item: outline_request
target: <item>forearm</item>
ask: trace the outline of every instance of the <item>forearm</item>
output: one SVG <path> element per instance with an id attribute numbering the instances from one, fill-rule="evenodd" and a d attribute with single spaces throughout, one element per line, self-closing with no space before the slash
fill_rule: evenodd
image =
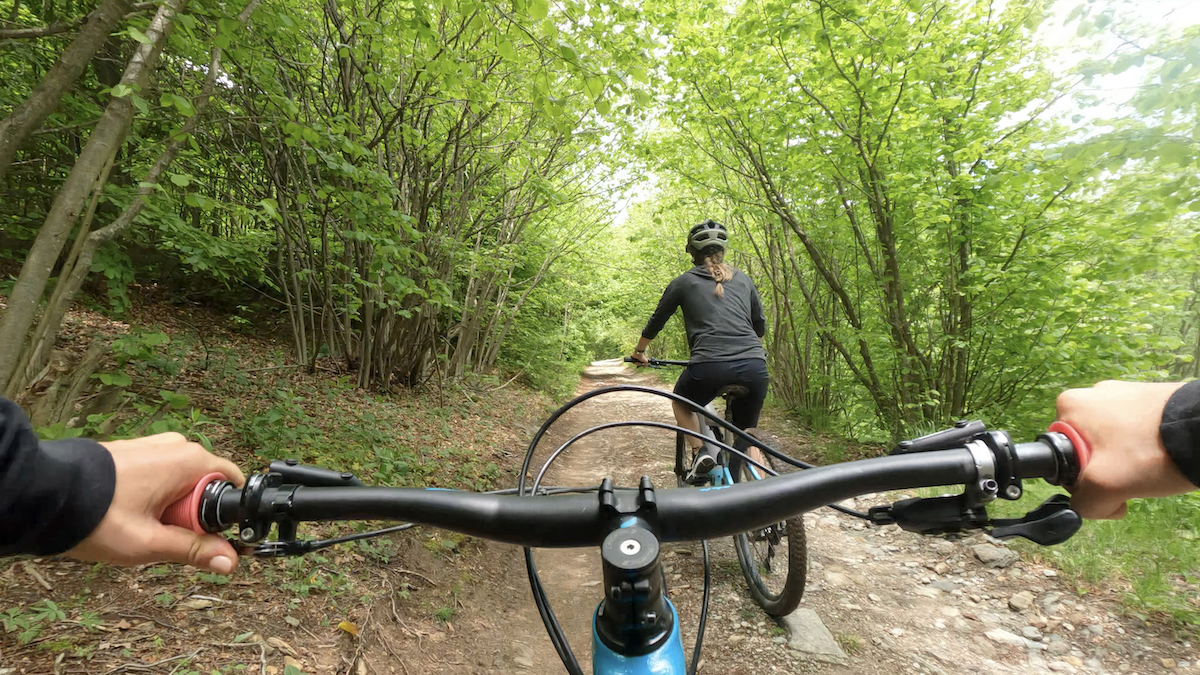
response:
<path id="1" fill-rule="evenodd" d="M 23 553 L 43 555 L 63 552 L 75 546 L 92 532 L 108 510 L 115 488 L 115 470 L 112 457 L 100 444 L 82 439 L 40 443 L 19 406 L 0 398 L 0 555 Z"/>
<path id="2" fill-rule="evenodd" d="M 638 341 L 635 351 L 640 353 L 641 352 L 645 352 L 649 345 L 653 340 L 644 336 L 641 336 Z"/>

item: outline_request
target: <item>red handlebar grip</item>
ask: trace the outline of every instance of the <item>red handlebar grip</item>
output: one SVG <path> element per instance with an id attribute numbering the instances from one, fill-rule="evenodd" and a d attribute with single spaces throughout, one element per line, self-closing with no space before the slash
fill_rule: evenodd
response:
<path id="1" fill-rule="evenodd" d="M 1048 431 L 1061 433 L 1067 437 L 1074 447 L 1077 461 L 1079 466 L 1079 473 L 1081 474 L 1089 462 L 1091 455 L 1091 449 L 1087 442 L 1075 428 L 1064 422 L 1060 421 L 1056 421 L 1049 427 Z"/>
<path id="2" fill-rule="evenodd" d="M 207 475 L 200 479 L 189 494 L 167 507 L 161 518 L 162 523 L 189 529 L 201 535 L 208 534 L 199 521 L 199 509 L 201 497 L 203 492 L 211 482 L 219 480 L 229 480 L 223 473 L 215 472 Z"/>

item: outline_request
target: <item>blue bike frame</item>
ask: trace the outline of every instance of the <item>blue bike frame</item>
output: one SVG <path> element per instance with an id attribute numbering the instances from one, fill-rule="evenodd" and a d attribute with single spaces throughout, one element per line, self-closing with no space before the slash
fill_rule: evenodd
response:
<path id="1" fill-rule="evenodd" d="M 687 675 L 686 657 L 681 638 L 678 616 L 673 604 L 667 599 L 667 604 L 673 615 L 672 633 L 668 640 L 657 649 L 647 654 L 635 656 L 622 655 L 609 648 L 600 638 L 596 624 L 596 617 L 603 603 L 597 606 L 597 610 L 593 615 L 592 627 L 593 635 L 593 674 L 598 675 Z M 733 484 L 732 476 L 727 466 L 718 463 L 708 474 L 712 485 L 700 489 L 701 492 L 722 489 Z M 751 467 L 754 477 L 758 478 L 757 472 Z"/>
<path id="2" fill-rule="evenodd" d="M 639 656 L 627 656 L 616 653 L 602 642 L 597 631 L 595 613 L 592 621 L 593 635 L 593 674 L 598 675 L 685 675 L 687 671 L 685 655 L 680 634 L 680 624 L 673 605 L 667 599 L 667 604 L 674 616 L 671 637 L 655 651 Z"/>

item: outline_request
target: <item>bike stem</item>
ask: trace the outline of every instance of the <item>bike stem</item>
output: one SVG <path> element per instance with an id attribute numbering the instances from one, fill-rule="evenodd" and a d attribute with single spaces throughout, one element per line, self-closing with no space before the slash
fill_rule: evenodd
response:
<path id="1" fill-rule="evenodd" d="M 605 597 L 598 609 L 595 619 L 596 637 L 613 652 L 627 656 L 641 656 L 662 648 L 672 637 L 677 624 L 673 610 L 665 598 L 659 541 L 656 534 L 657 504 L 649 477 L 643 475 L 636 496 L 614 492 L 611 479 L 604 479 L 598 493 L 602 514 L 607 515 L 612 528 L 601 546 L 603 578 Z"/>

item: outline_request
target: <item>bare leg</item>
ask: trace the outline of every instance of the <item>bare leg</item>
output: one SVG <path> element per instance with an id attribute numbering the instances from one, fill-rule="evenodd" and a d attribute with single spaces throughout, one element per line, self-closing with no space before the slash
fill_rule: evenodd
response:
<path id="1" fill-rule="evenodd" d="M 673 411 L 678 425 L 685 428 L 699 433 L 701 430 L 697 414 L 687 407 L 682 404 L 673 401 L 672 404 Z M 699 438 L 691 436 L 686 436 L 687 444 L 694 450 L 700 449 L 704 442 Z"/>

